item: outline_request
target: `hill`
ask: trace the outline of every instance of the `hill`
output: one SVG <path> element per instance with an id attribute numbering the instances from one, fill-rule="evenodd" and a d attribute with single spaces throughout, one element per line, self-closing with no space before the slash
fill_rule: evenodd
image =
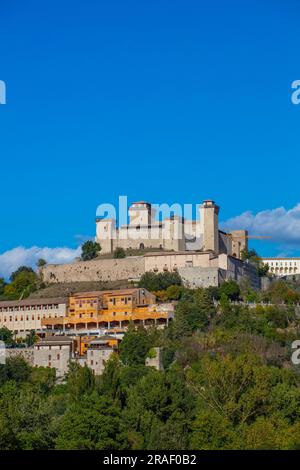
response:
<path id="1" fill-rule="evenodd" d="M 104 290 L 129 288 L 132 287 L 132 283 L 125 281 L 113 281 L 109 282 L 84 282 L 62 283 L 52 284 L 47 286 L 32 293 L 29 298 L 42 298 L 67 297 L 70 293 L 83 292 Z"/>

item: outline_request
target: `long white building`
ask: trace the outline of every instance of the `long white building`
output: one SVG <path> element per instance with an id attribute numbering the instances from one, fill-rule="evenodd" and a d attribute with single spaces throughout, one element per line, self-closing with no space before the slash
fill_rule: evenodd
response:
<path id="1" fill-rule="evenodd" d="M 45 318 L 54 318 L 66 316 L 67 306 L 67 300 L 63 298 L 53 298 L 47 299 L 27 299 L 19 301 L 0 301 L 0 328 L 5 327 L 17 334 L 22 333 L 25 335 L 32 330 L 38 331 L 42 329 L 41 320 Z"/>
<path id="2" fill-rule="evenodd" d="M 262 258 L 263 263 L 269 265 L 269 272 L 274 275 L 279 277 L 296 274 L 300 274 L 300 257 L 292 257 L 288 258 L 282 257 L 275 257 L 273 258 L 269 257 L 266 258 Z"/>

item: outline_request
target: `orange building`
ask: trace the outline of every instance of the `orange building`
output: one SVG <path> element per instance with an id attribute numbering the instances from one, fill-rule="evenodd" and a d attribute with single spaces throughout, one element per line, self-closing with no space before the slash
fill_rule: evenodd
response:
<path id="1" fill-rule="evenodd" d="M 90 335 L 87 336 L 83 335 L 78 335 L 80 336 L 76 336 L 76 348 L 75 348 L 79 355 L 82 356 L 86 355 L 88 349 L 91 342 L 92 342 L 99 339 L 99 337 L 98 336 Z M 120 340 L 120 339 L 110 336 L 102 336 L 101 338 L 102 342 L 105 338 L 106 342 L 104 343 L 109 347 L 117 351 Z"/>
<path id="2" fill-rule="evenodd" d="M 88 292 L 72 294 L 69 298 L 67 316 L 59 318 L 46 318 L 42 320 L 42 325 L 53 330 L 97 330 L 101 329 L 110 330 L 118 329 L 122 330 L 126 329 L 131 321 L 137 325 L 165 325 L 173 315 L 168 311 L 161 309 L 156 302 L 155 296 L 143 288 L 131 288 L 133 289 Z"/>

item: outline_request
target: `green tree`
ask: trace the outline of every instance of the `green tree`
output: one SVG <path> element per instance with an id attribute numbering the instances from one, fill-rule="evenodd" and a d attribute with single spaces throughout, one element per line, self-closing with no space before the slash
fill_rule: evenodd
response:
<path id="1" fill-rule="evenodd" d="M 44 259 L 40 258 L 37 262 L 36 264 L 38 265 L 36 266 L 40 268 L 46 265 L 47 263 L 48 262 Z"/>
<path id="2" fill-rule="evenodd" d="M 279 281 L 272 282 L 268 290 L 262 294 L 263 299 L 269 301 L 273 303 L 281 303 L 294 304 L 300 302 L 300 296 L 298 292 L 289 286 L 286 282 L 282 280 L 277 280 Z"/>
<path id="3" fill-rule="evenodd" d="M 221 312 L 224 314 L 226 314 L 230 312 L 231 310 L 231 308 L 229 300 L 226 294 L 223 292 L 221 295 L 220 300 L 220 304 Z"/>
<path id="4" fill-rule="evenodd" d="M 5 364 L 0 364 L 0 385 L 2 385 L 8 381 L 13 381 L 18 383 L 22 383 L 28 381 L 31 373 L 31 368 L 27 362 L 19 355 L 15 356 L 17 357 L 7 358 Z"/>
<path id="5" fill-rule="evenodd" d="M 129 366 L 143 364 L 145 363 L 146 356 L 149 349 L 151 345 L 147 332 L 144 328 L 140 327 L 137 329 L 135 329 L 134 325 L 130 325 L 120 345 L 120 359 L 122 363 Z"/>
<path id="6" fill-rule="evenodd" d="M 94 376 L 91 369 L 86 366 L 82 367 L 77 363 L 71 361 L 69 365 L 69 370 L 67 376 L 67 388 L 70 395 L 71 399 L 75 401 L 79 401 L 84 395 L 90 393 L 94 389 L 95 381 Z"/>
<path id="7" fill-rule="evenodd" d="M 0 277 L 0 296 L 3 295 L 6 284 L 5 280 L 3 280 L 5 279 Z"/>
<path id="8" fill-rule="evenodd" d="M 20 266 L 18 269 L 11 274 L 10 279 L 11 281 L 15 281 L 19 274 L 24 273 L 31 274 L 35 274 L 33 269 L 30 267 L 24 266 Z"/>
<path id="9" fill-rule="evenodd" d="M 182 296 L 176 307 L 175 312 L 174 329 L 175 337 L 179 338 L 183 336 L 190 335 L 195 331 L 198 330 L 204 331 L 208 326 L 210 321 L 216 313 L 214 305 L 210 295 L 205 289 L 200 288 Z"/>
<path id="10" fill-rule="evenodd" d="M 0 340 L 4 342 L 6 346 L 10 346 L 14 343 L 13 334 L 11 330 L 10 331 L 7 327 L 3 327 L 1 328 L 0 329 Z"/>
<path id="11" fill-rule="evenodd" d="M 232 280 L 229 280 L 222 283 L 219 289 L 220 295 L 224 294 L 228 297 L 227 298 L 233 301 L 235 301 L 239 299 L 240 295 L 240 290 L 239 286 L 236 281 Z"/>
<path id="12" fill-rule="evenodd" d="M 40 338 L 36 335 L 35 330 L 31 330 L 27 335 L 25 341 L 28 347 L 29 347 L 33 346 L 38 340 Z"/>
<path id="13" fill-rule="evenodd" d="M 166 300 L 170 301 L 174 300 L 178 300 L 180 299 L 183 292 L 183 290 L 182 286 L 178 285 L 170 285 L 166 290 Z"/>
<path id="14" fill-rule="evenodd" d="M 195 419 L 192 423 L 192 428 L 190 445 L 191 449 L 204 450 L 225 450 L 234 448 L 235 441 L 237 437 L 234 427 L 228 419 L 220 414 L 217 410 L 200 408 L 196 415 Z"/>
<path id="15" fill-rule="evenodd" d="M 126 253 L 124 249 L 121 247 L 116 247 L 116 249 L 114 251 L 113 255 L 115 259 L 121 259 L 126 257 Z"/>
<path id="16" fill-rule="evenodd" d="M 180 276 L 177 272 L 165 272 L 161 273 L 147 272 L 142 275 L 142 276 L 139 282 L 139 287 L 142 287 L 152 292 L 169 289 L 167 287 L 174 286 L 182 286 L 182 280 Z"/>
<path id="17" fill-rule="evenodd" d="M 82 252 L 81 257 L 83 261 L 86 261 L 91 260 L 96 258 L 101 250 L 101 247 L 99 243 L 91 241 L 86 241 L 82 246 Z"/>
<path id="18" fill-rule="evenodd" d="M 259 262 L 258 271 L 258 275 L 261 277 L 267 276 L 267 275 L 269 272 L 269 265 L 267 264 L 265 264 L 261 262 L 260 264 Z"/>
<path id="19" fill-rule="evenodd" d="M 258 275 L 262 277 L 267 275 L 269 271 L 269 267 L 268 264 L 263 263 L 261 258 L 258 254 L 254 249 L 249 250 L 246 248 L 244 248 L 241 253 L 241 259 L 245 261 L 245 260 L 249 260 L 250 262 L 256 266 Z"/>
<path id="20" fill-rule="evenodd" d="M 167 449 L 183 449 L 188 447 L 188 427 L 191 417 L 193 409 L 193 402 L 190 391 L 186 388 L 184 377 L 179 369 L 170 370 L 167 374 L 150 369 L 148 373 L 142 376 L 140 380 L 128 390 L 127 406 L 124 410 L 123 415 L 122 425 L 130 444 L 133 449 L 158 449 L 162 450 Z"/>
<path id="21" fill-rule="evenodd" d="M 34 390 L 27 379 L 25 383 L 20 385 L 11 380 L 4 384 L 0 389 L 0 449 L 5 450 L 9 449 L 20 450 L 49 449 L 55 447 L 52 440 L 51 423 L 52 416 L 49 404 L 43 395 Z M 7 426 L 3 430 L 2 426 Z"/>
<path id="22" fill-rule="evenodd" d="M 122 439 L 119 431 L 120 425 L 120 410 L 113 402 L 105 397 L 98 396 L 94 394 L 72 405 L 63 416 L 58 428 L 58 435 L 56 439 L 56 449 L 63 450 L 110 450 L 123 448 Z"/>
<path id="23" fill-rule="evenodd" d="M 6 285 L 4 289 L 4 294 L 6 298 L 11 299 L 19 299 L 27 297 L 38 288 L 39 284 L 39 280 L 37 275 L 31 268 L 25 267 L 21 267 L 11 275 L 11 283 Z"/>

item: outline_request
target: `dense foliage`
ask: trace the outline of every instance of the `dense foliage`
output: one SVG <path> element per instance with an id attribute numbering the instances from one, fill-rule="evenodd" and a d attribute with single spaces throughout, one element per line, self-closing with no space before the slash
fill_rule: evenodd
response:
<path id="1" fill-rule="evenodd" d="M 31 293 L 35 291 L 41 286 L 41 282 L 38 276 L 32 268 L 26 266 L 22 266 L 11 274 L 10 281 L 9 283 L 6 283 L 4 279 L 0 279 L 0 299 L 17 300 L 22 299 L 28 297 Z"/>
<path id="2" fill-rule="evenodd" d="M 126 257 L 126 253 L 124 249 L 121 247 L 116 247 L 116 248 L 113 253 L 113 257 L 116 259 L 121 259 Z"/>
<path id="3" fill-rule="evenodd" d="M 171 286 L 178 286 L 182 285 L 182 281 L 180 275 L 176 272 L 167 272 L 169 271 L 161 273 L 147 272 L 141 276 L 139 283 L 139 287 L 142 287 L 148 290 L 153 292 L 157 291 L 164 290 Z"/>
<path id="4" fill-rule="evenodd" d="M 236 286 L 229 283 L 219 291 L 213 288 L 190 290 L 178 285 L 180 292 L 174 321 L 164 330 L 134 328 L 130 326 L 121 344 L 119 353 L 111 356 L 101 377 L 94 377 L 90 369 L 72 363 L 65 384 L 56 384 L 54 370 L 46 368 L 30 368 L 21 358 L 9 359 L 5 365 L 0 365 L 0 449 L 151 449 L 155 450 L 200 449 L 300 449 L 300 372 L 291 362 L 290 342 L 299 337 L 299 321 L 296 307 L 292 305 L 248 305 L 229 301 L 246 290 L 244 286 L 238 294 Z M 150 356 L 154 347 L 161 347 L 164 371 L 145 366 L 145 359 Z M 5 330 L 0 332 L 2 338 L 8 342 L 12 339 Z M 284 291 L 280 284 L 280 292 Z"/>
<path id="5" fill-rule="evenodd" d="M 99 243 L 89 240 L 82 244 L 81 250 L 82 249 L 81 258 L 84 262 L 85 261 L 91 260 L 97 257 L 101 250 L 101 247 Z"/>
<path id="6" fill-rule="evenodd" d="M 263 264 L 262 260 L 256 251 L 257 250 L 251 249 L 249 250 L 246 248 L 242 250 L 241 255 L 242 260 L 247 260 L 256 266 L 258 275 L 262 277 L 267 275 L 269 271 L 269 267 L 268 264 Z"/>

